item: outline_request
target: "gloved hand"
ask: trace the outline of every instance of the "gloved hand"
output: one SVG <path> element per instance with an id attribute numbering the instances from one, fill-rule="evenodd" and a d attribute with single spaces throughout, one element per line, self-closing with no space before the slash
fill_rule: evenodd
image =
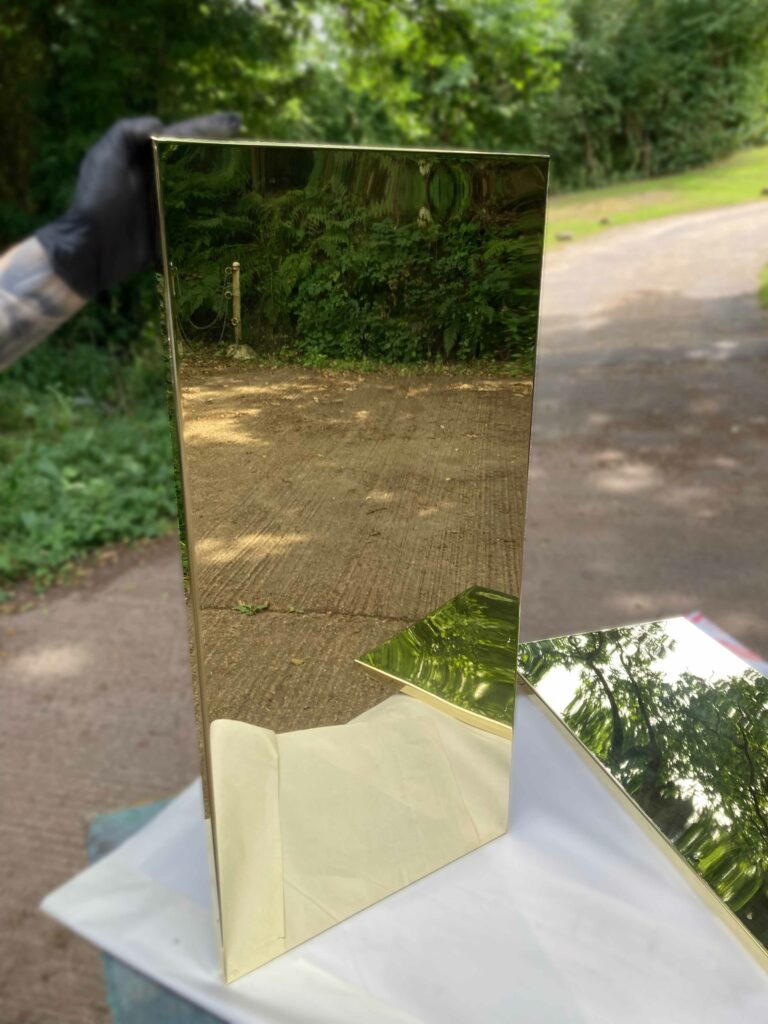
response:
<path id="1" fill-rule="evenodd" d="M 240 116 L 230 113 L 216 113 L 165 126 L 155 117 L 139 117 L 117 121 L 86 154 L 81 164 L 71 205 L 63 215 L 39 230 L 36 235 L 48 255 L 54 270 L 74 291 L 87 298 L 124 281 L 152 265 L 155 248 L 153 178 L 150 136 L 161 133 L 169 136 L 204 138 L 226 138 L 236 134 L 241 124 Z"/>

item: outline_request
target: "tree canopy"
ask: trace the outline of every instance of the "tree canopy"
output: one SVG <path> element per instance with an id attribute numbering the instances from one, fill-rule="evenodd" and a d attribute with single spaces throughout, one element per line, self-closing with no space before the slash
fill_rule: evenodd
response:
<path id="1" fill-rule="evenodd" d="M 234 108 L 242 112 L 248 133 L 264 137 L 392 144 L 442 145 L 551 152 L 559 186 L 593 184 L 627 175 L 656 174 L 701 162 L 765 134 L 768 91 L 768 7 L 760 0 L 481 0 L 468 4 L 455 0 L 348 0 L 344 4 L 323 0 L 138 0 L 126 6 L 101 0 L 8 0 L 0 33 L 0 108 L 7 144 L 0 155 L 0 222 L 7 242 L 23 227 L 62 209 L 83 149 L 117 117 L 152 112 L 168 120 L 209 109 Z"/>
<path id="2" fill-rule="evenodd" d="M 0 243 L 9 244 L 65 208 L 79 161 L 88 145 L 118 117 L 151 112 L 169 121 L 215 108 L 241 111 L 248 135 L 273 139 L 465 147 L 551 154 L 554 188 L 575 187 L 691 167 L 765 136 L 768 125 L 768 6 L 761 0 L 476 0 L 471 5 L 457 0 L 345 0 L 137 0 L 127 5 L 104 0 L 7 0 L 0 32 L 0 115 L 6 144 L 0 153 Z M 80 335 L 119 338 L 152 303 L 146 284 L 125 289 L 96 315 L 92 308 L 77 322 Z"/>

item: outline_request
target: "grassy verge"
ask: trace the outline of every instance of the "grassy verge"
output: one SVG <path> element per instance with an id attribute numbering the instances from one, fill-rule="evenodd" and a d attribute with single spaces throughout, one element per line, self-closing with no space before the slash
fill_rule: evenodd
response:
<path id="1" fill-rule="evenodd" d="M 176 517 L 168 423 L 164 403 L 164 366 L 158 348 L 145 342 L 136 348 L 132 362 L 127 364 L 111 353 L 85 344 L 73 346 L 42 345 L 0 377 L 0 601 L 11 599 L 15 582 L 25 578 L 43 590 L 92 550 L 107 543 L 158 536 L 170 529 Z"/>
<path id="2" fill-rule="evenodd" d="M 612 225 L 619 225 L 671 215 L 759 200 L 768 184 L 768 145 L 740 152 L 706 167 L 680 174 L 636 182 L 631 182 L 588 191 L 551 197 L 548 211 L 547 242 L 558 246 L 557 235 L 566 234 L 577 240 Z"/>
<path id="3" fill-rule="evenodd" d="M 768 309 L 768 266 L 766 266 L 761 273 L 758 295 L 760 303 L 763 308 Z"/>

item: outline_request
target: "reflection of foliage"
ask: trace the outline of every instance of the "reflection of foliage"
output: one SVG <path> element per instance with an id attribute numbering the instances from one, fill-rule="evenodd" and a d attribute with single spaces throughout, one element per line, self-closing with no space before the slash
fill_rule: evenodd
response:
<path id="1" fill-rule="evenodd" d="M 541 161 L 445 157 L 370 152 L 300 151 L 198 146 L 177 148 L 168 155 L 164 176 L 170 256 L 177 270 L 176 308 L 186 333 L 216 315 L 225 266 L 237 258 L 241 265 L 243 339 L 262 352 L 286 350 L 300 359 L 373 358 L 391 362 L 487 356 L 504 359 L 529 358 L 535 341 L 546 175 Z M 205 338 L 213 344 L 221 334 L 217 325 Z"/>
<path id="2" fill-rule="evenodd" d="M 748 668 L 743 675 L 716 680 L 704 679 L 684 670 L 671 677 L 663 662 L 676 646 L 659 622 L 647 625 L 525 644 L 521 651 L 521 670 L 531 685 L 538 685 L 552 668 L 569 669 L 577 687 L 562 716 L 566 724 L 601 761 L 696 869 L 763 942 L 768 942 L 768 680 Z"/>
<path id="3" fill-rule="evenodd" d="M 514 712 L 519 605 L 516 597 L 473 586 L 422 620 L 362 657 L 360 662 L 427 691 L 464 709 L 512 726 Z"/>

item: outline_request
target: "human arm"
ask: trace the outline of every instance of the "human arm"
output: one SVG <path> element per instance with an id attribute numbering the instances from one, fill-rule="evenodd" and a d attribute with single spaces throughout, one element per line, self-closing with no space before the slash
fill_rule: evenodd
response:
<path id="1" fill-rule="evenodd" d="M 67 212 L 0 256 L 0 369 L 4 369 L 72 316 L 93 296 L 116 285 L 153 265 L 155 238 L 150 136 L 162 132 L 180 137 L 225 138 L 239 131 L 239 116 L 221 112 L 164 127 L 158 118 L 144 117 L 120 120 L 89 150 L 81 164 L 72 201 Z"/>
<path id="2" fill-rule="evenodd" d="M 86 299 L 73 290 L 53 269 L 49 256 L 38 238 L 31 237 L 14 246 L 0 257 L 0 370 L 4 369 L 45 338 L 72 316 L 85 304 Z"/>

